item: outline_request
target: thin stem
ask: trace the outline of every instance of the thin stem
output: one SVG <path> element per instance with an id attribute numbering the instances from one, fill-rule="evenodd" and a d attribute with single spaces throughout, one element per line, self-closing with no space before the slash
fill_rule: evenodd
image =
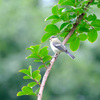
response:
<path id="1" fill-rule="evenodd" d="M 92 27 L 90 23 L 89 24 L 87 20 L 83 18 L 86 23 L 93 29 L 94 29 L 93 25 Z"/>
<path id="2" fill-rule="evenodd" d="M 44 63 L 42 59 L 38 54 L 38 56 L 45 67 L 47 70 L 47 67 L 45 63 Z"/>
<path id="3" fill-rule="evenodd" d="M 40 89 L 38 95 L 37 100 L 42 100 L 42 96 L 44 88 L 46 82 L 51 69 L 53 65 L 56 60 L 56 58 L 59 56 L 55 54 L 54 57 L 53 59 L 52 57 L 52 59 L 49 66 L 48 66 L 46 71 L 43 77 L 42 84 L 41 82 Z M 80 22 L 83 18 L 83 17 L 85 14 L 86 13 L 82 13 L 78 18 L 77 21 L 73 26 L 73 27 L 69 33 L 64 40 L 63 42 L 64 46 L 69 39 L 73 33 Z M 93 0 L 89 1 L 91 2 L 87 2 L 89 3 L 85 6 L 88 7 L 89 4 L 93 2 Z"/>
<path id="4" fill-rule="evenodd" d="M 36 80 L 31 77 L 33 81 L 34 80 L 40 87 L 40 85 Z"/>

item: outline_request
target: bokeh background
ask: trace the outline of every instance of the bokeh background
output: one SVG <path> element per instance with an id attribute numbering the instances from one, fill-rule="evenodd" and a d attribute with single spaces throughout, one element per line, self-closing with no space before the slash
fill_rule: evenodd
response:
<path id="1" fill-rule="evenodd" d="M 0 100 L 36 100 L 36 97 L 32 96 L 25 96 L 17 97 L 16 95 L 18 91 L 20 91 L 22 86 L 27 85 L 28 81 L 30 80 L 25 80 L 22 78 L 24 74 L 17 72 L 21 69 L 28 68 L 29 65 L 32 65 L 33 69 L 37 69 L 37 68 L 40 63 L 35 63 L 34 64 L 33 59 L 25 59 L 30 53 L 31 52 L 25 49 L 29 47 L 29 46 L 42 43 L 41 42 L 41 38 L 45 32 L 44 31 L 45 26 L 51 21 L 46 22 L 43 20 L 51 14 L 51 8 L 56 4 L 58 0 L 0 0 Z M 80 48 L 75 52 L 71 51 L 68 44 L 66 45 L 69 51 L 76 56 L 76 59 L 74 60 L 62 53 L 58 58 L 53 67 L 48 78 L 44 91 L 43 98 L 43 100 L 100 100 L 100 36 L 98 33 L 98 38 L 96 42 L 92 43 L 91 44 L 88 40 L 84 42 L 81 42 Z M 94 8 L 90 10 L 89 14 L 95 13 L 99 19 L 100 17 L 100 9 L 99 9 L 95 6 L 92 7 Z M 49 41 L 44 42 L 41 46 L 45 46 L 49 45 Z M 50 50 L 49 55 L 54 55 L 49 46 L 48 50 Z M 42 76 L 45 70 L 44 68 L 41 72 Z"/>

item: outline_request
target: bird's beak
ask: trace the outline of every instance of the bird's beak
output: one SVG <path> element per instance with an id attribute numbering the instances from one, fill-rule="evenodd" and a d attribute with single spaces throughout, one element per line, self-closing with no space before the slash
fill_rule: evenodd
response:
<path id="1" fill-rule="evenodd" d="M 51 38 L 48 39 L 51 40 Z"/>

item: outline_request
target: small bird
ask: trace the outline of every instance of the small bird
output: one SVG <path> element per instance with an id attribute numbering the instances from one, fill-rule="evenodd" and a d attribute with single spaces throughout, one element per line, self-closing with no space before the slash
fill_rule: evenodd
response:
<path id="1" fill-rule="evenodd" d="M 56 52 L 57 56 L 59 54 L 62 52 L 65 52 L 67 54 L 73 59 L 76 57 L 74 56 L 70 53 L 69 53 L 67 49 L 62 43 L 56 36 L 52 36 L 48 39 L 50 39 L 50 44 L 51 48 L 55 54 Z"/>

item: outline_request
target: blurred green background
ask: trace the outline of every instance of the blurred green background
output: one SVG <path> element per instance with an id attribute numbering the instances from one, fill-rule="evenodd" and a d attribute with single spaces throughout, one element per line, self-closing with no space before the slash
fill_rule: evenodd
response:
<path id="1" fill-rule="evenodd" d="M 50 21 L 46 22 L 43 20 L 51 14 L 51 8 L 56 4 L 58 0 L 0 0 L 0 100 L 36 100 L 36 97 L 32 96 L 27 96 L 17 97 L 16 95 L 18 91 L 20 91 L 22 86 L 27 85 L 27 83 L 31 80 L 25 80 L 22 78 L 24 74 L 17 72 L 21 69 L 28 68 L 29 64 L 33 66 L 33 70 L 38 68 L 37 67 L 41 64 L 39 63 L 35 63 L 34 64 L 33 59 L 25 59 L 30 53 L 31 52 L 25 49 L 29 47 L 29 46 L 37 44 L 40 44 L 41 40 L 41 38 L 45 32 L 44 33 L 44 28 L 49 22 Z M 92 43 L 88 42 L 88 40 L 84 42 L 81 42 L 80 48 L 75 52 L 73 52 L 69 49 L 69 45 L 68 44 L 66 45 L 69 51 L 76 56 L 76 59 L 74 60 L 62 53 L 58 58 L 53 67 L 48 78 L 44 91 L 43 98 L 43 100 L 100 100 L 100 36 L 98 33 L 98 38 L 96 42 Z M 100 17 L 100 9 L 99 9 L 95 6 L 90 10 L 89 14 L 96 13 L 99 19 Z M 42 44 L 42 46 L 46 46 L 50 44 L 48 40 L 47 42 Z M 54 55 L 49 46 L 48 50 L 50 50 L 49 55 Z M 42 69 L 41 73 L 42 75 L 46 71 Z"/>

